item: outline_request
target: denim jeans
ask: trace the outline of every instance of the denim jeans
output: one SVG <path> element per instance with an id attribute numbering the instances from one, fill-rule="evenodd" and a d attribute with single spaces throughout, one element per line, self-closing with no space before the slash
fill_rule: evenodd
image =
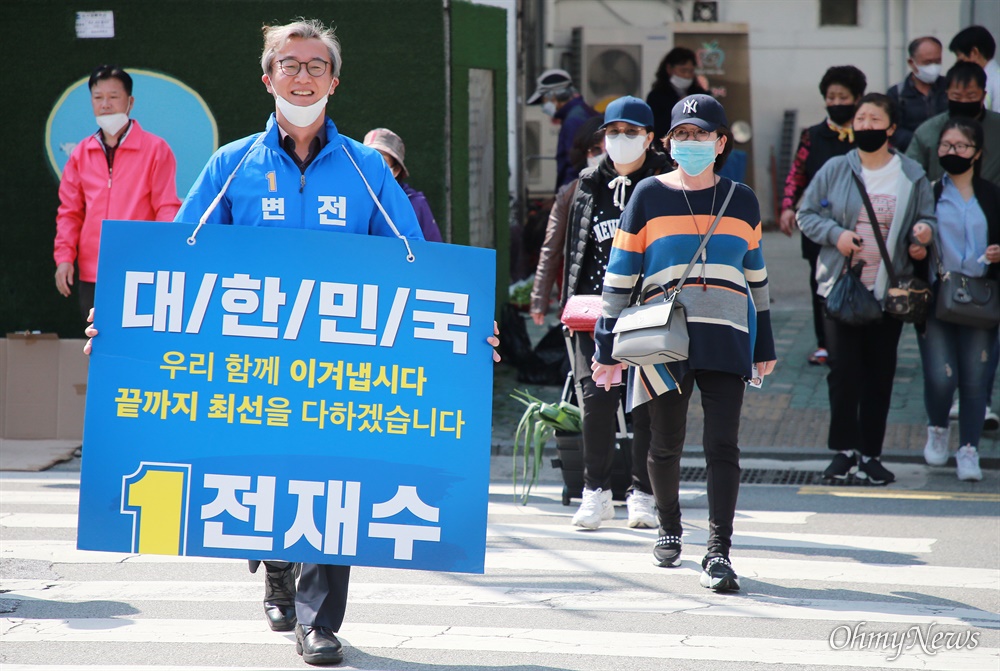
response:
<path id="1" fill-rule="evenodd" d="M 930 426 L 946 428 L 949 424 L 949 411 L 955 391 L 958 390 L 960 403 L 959 424 L 960 445 L 978 446 L 982 430 L 992 372 L 997 365 L 996 356 L 997 328 L 979 329 L 941 321 L 932 314 L 928 318 L 924 333 L 917 336 L 923 366 L 925 406 Z"/>

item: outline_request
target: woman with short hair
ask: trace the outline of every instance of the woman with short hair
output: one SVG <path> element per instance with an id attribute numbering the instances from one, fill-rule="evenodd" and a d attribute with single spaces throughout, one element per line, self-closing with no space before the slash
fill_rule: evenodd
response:
<path id="1" fill-rule="evenodd" d="M 855 146 L 852 123 L 858 100 L 864 95 L 867 82 L 864 73 L 853 65 L 830 67 L 822 77 L 819 86 L 827 114 L 824 120 L 803 130 L 793 163 L 786 178 L 778 226 L 786 236 L 791 236 L 795 228 L 795 209 L 803 193 L 821 167 L 832 158 L 846 154 Z M 828 354 L 823 324 L 823 299 L 818 295 L 815 274 L 820 246 L 802 234 L 800 241 L 803 257 L 808 261 L 810 269 L 809 279 L 812 299 L 813 325 L 816 338 L 816 348 L 808 358 L 810 365 L 827 364 Z"/>
<path id="2" fill-rule="evenodd" d="M 825 299 L 840 276 L 861 262 L 861 281 L 880 304 L 885 302 L 890 276 L 875 237 L 875 225 L 885 243 L 896 276 L 913 275 L 910 245 L 927 246 L 932 240 L 935 217 L 931 187 L 920 165 L 895 151 L 888 142 L 896 127 L 895 109 L 891 99 L 880 93 L 869 93 L 861 99 L 852 123 L 856 148 L 844 156 L 833 158 L 819 171 L 805 193 L 796 218 L 802 233 L 821 246 L 817 264 L 818 294 Z M 827 447 L 835 453 L 823 476 L 842 481 L 853 473 L 872 484 L 883 485 L 894 481 L 895 475 L 880 463 L 897 359 L 897 348 L 903 322 L 883 312 L 877 320 L 863 325 L 845 324 L 825 315 L 824 324 L 829 353 L 828 385 L 831 415 Z M 864 198 L 869 199 L 878 222 L 870 222 Z M 856 180 L 864 184 L 864 196 Z"/>

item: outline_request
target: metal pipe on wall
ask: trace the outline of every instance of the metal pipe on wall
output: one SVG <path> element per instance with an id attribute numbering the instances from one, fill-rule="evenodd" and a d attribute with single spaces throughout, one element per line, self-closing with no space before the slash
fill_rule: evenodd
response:
<path id="1" fill-rule="evenodd" d="M 452 81 L 451 26 L 451 0 L 443 0 L 443 18 L 445 62 L 445 131 L 444 135 L 445 149 L 445 230 L 444 241 L 453 243 L 453 219 L 452 196 L 453 192 L 452 135 L 452 115 L 451 111 L 452 97 Z"/>
<path id="2" fill-rule="evenodd" d="M 892 33 L 890 21 L 891 17 L 891 2 L 887 0 L 883 3 L 884 11 L 884 29 L 885 47 L 884 86 L 883 90 L 887 90 L 890 85 L 890 66 L 892 50 Z"/>

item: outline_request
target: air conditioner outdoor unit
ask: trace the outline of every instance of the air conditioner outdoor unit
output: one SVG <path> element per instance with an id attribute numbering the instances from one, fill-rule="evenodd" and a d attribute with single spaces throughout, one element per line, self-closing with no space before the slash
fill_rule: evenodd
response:
<path id="1" fill-rule="evenodd" d="M 658 64 L 672 46 L 672 35 L 667 29 L 615 28 L 600 28 L 583 27 L 574 29 L 573 49 L 579 49 L 580 54 L 574 54 L 574 58 L 580 65 L 580 80 L 578 86 L 586 101 L 598 110 L 603 110 L 610 101 L 625 95 L 632 95 L 644 99 L 652 84 Z"/>

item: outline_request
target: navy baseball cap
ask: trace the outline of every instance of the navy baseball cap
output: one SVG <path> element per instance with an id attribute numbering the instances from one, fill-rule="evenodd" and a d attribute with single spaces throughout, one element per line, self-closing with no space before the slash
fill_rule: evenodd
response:
<path id="1" fill-rule="evenodd" d="M 613 122 L 623 122 L 649 129 L 653 128 L 654 122 L 652 110 L 646 102 L 634 96 L 625 96 L 614 100 L 607 105 L 604 115 L 604 123 L 600 126 L 601 130 Z"/>
<path id="2" fill-rule="evenodd" d="M 711 96 L 706 94 L 696 94 L 685 97 L 672 107 L 670 132 L 679 125 L 691 124 L 709 132 L 713 132 L 720 126 L 729 126 L 724 110 L 721 104 Z"/>

